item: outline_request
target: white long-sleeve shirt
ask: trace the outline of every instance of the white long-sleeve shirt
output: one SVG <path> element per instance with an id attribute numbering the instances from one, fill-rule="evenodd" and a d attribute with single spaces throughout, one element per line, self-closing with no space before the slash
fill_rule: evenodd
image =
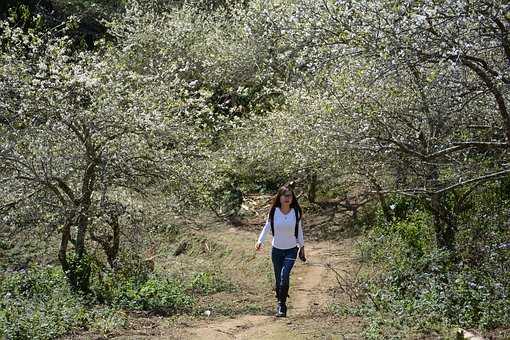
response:
<path id="1" fill-rule="evenodd" d="M 297 241 L 295 235 L 295 227 L 296 219 L 295 212 L 293 208 L 286 214 L 282 213 L 279 207 L 276 207 L 274 217 L 274 234 L 272 242 L 272 246 L 279 249 L 289 249 L 294 247 L 298 244 L 300 248 L 304 246 L 304 241 L 302 225 L 302 219 L 299 220 L 298 229 L 298 236 Z M 265 224 L 258 238 L 258 242 L 263 243 L 267 233 L 271 230 L 271 223 L 268 215 Z"/>

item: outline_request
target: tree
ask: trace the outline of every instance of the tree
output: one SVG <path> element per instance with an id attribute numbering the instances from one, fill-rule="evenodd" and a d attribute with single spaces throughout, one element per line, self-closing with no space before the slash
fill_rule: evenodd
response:
<path id="1" fill-rule="evenodd" d="M 468 2 L 457 1 L 396 3 L 391 1 L 374 1 L 369 3 L 357 1 L 325 1 L 318 3 L 302 2 L 300 21 L 313 28 L 303 42 L 308 41 L 310 51 L 303 54 L 310 64 L 327 66 L 332 84 L 331 95 L 338 98 L 337 108 L 350 122 L 350 143 L 357 146 L 366 163 L 384 164 L 392 180 L 387 189 L 424 198 L 435 218 L 437 245 L 442 248 L 453 249 L 457 226 L 455 215 L 465 209 L 466 198 L 485 182 L 506 176 L 510 171 L 506 164 L 506 155 L 508 148 L 508 80 L 510 73 L 508 54 L 509 29 L 508 4 L 496 1 Z M 294 37 L 300 40 L 300 33 L 295 33 Z M 345 125 L 345 118 L 340 124 Z"/>
<path id="2" fill-rule="evenodd" d="M 46 213 L 40 222 L 60 225 L 61 239 L 58 257 L 72 287 L 87 292 L 90 273 L 87 258 L 87 239 L 94 241 L 103 247 L 109 263 L 113 268 L 118 251 L 121 224 L 120 217 L 125 214 L 129 194 L 150 195 L 158 185 L 172 192 L 178 185 L 180 164 L 195 157 L 200 157 L 199 145 L 204 136 L 199 135 L 181 93 L 188 87 L 175 73 L 167 71 L 176 69 L 174 60 L 167 60 L 162 64 L 149 39 L 139 39 L 143 31 L 134 34 L 124 33 L 123 45 L 119 49 L 99 45 L 96 52 L 75 51 L 70 48 L 72 41 L 65 36 L 58 38 L 28 33 L 2 22 L 2 42 L 0 88 L 4 100 L 1 106 L 0 169 L 2 186 L 1 211 L 11 211 L 11 224 L 17 226 L 15 208 L 39 206 Z M 70 242 L 74 246 L 73 256 L 68 255 Z"/>

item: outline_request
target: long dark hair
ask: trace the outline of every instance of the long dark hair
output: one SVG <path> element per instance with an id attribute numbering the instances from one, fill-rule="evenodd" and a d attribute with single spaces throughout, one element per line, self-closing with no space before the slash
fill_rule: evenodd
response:
<path id="1" fill-rule="evenodd" d="M 276 208 L 276 207 L 281 208 L 281 204 L 280 199 L 283 194 L 290 191 L 292 194 L 292 201 L 290 205 L 291 210 L 292 209 L 297 209 L 298 213 L 298 218 L 301 219 L 302 214 L 302 210 L 300 206 L 297 198 L 294 192 L 292 187 L 292 183 L 284 185 L 278 189 L 277 193 L 274 197 L 272 203 L 269 213 L 269 221 L 273 221 Z"/>

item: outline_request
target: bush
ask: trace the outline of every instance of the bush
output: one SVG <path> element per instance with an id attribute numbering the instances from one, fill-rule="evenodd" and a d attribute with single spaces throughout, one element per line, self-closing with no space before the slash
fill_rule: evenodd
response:
<path id="1" fill-rule="evenodd" d="M 51 339 L 63 335 L 72 329 L 86 325 L 89 321 L 87 310 L 81 300 L 71 293 L 65 277 L 60 268 L 53 267 L 39 268 L 35 267 L 28 270 L 4 275 L 0 284 L 0 337 L 10 339 Z"/>
<path id="2" fill-rule="evenodd" d="M 185 287 L 176 280 L 151 274 L 152 275 L 125 276 L 126 272 L 110 273 L 104 276 L 99 281 L 97 274 L 91 281 L 90 294 L 84 295 L 73 293 L 65 276 L 60 267 L 33 267 L 23 271 L 6 273 L 1 276 L 0 287 L 0 338 L 13 339 L 54 339 L 81 327 L 106 333 L 127 325 L 127 315 L 121 311 L 122 308 L 149 311 L 163 315 L 190 310 L 194 302 L 192 296 L 187 293 Z M 215 288 L 216 282 L 212 280 L 214 284 L 209 287 Z M 99 301 L 103 305 L 96 305 Z"/>
<path id="3" fill-rule="evenodd" d="M 382 290 L 379 294 L 380 298 L 380 306 L 385 306 L 385 309 L 401 316 L 408 316 L 411 323 L 424 327 L 428 323 L 443 323 L 465 327 L 474 327 L 484 329 L 507 325 L 510 323 L 510 306 L 507 304 L 510 284 L 509 280 L 502 277 L 495 277 L 481 268 L 466 268 L 462 263 L 454 264 L 450 263 L 450 253 L 435 251 L 417 260 L 404 262 L 393 268 L 382 282 Z"/>
<path id="4" fill-rule="evenodd" d="M 414 258 L 419 257 L 433 248 L 434 242 L 434 237 L 432 227 L 431 216 L 425 212 L 417 211 L 408 216 L 406 219 L 399 219 L 392 223 L 385 222 L 379 219 L 380 222 L 369 231 L 366 242 L 362 243 L 361 248 L 362 253 L 365 259 L 382 264 L 387 263 L 394 264 L 388 261 L 388 257 L 397 262 L 406 261 L 411 257 Z"/>
<path id="5" fill-rule="evenodd" d="M 502 246 L 508 238 L 507 217 L 507 204 L 494 196 L 494 190 L 472 198 L 470 210 L 458 216 L 459 226 L 454 254 L 448 251 L 440 250 L 435 247 L 432 219 L 428 213 L 416 209 L 412 212 L 407 211 L 405 218 L 396 219 L 391 223 L 380 223 L 372 228 L 360 248 L 364 260 L 376 264 L 382 269 L 378 276 L 365 282 L 370 297 L 363 306 L 363 315 L 370 320 L 365 336 L 369 337 L 373 336 L 386 327 L 406 332 L 410 330 L 450 329 L 458 326 L 466 328 L 491 329 L 498 327 L 507 327 L 510 323 L 510 306 L 508 302 L 510 291 L 510 277 L 507 269 L 510 264 L 510 250 Z"/>
<path id="6" fill-rule="evenodd" d="M 193 301 L 191 296 L 187 295 L 183 287 L 176 282 L 168 279 L 153 277 L 145 282 L 139 289 L 137 299 L 133 300 L 135 304 L 146 310 L 156 310 L 164 312 L 167 314 L 181 310 L 188 310 L 192 307 Z"/>
<path id="7" fill-rule="evenodd" d="M 231 291 L 235 288 L 231 283 L 220 278 L 215 273 L 203 272 L 199 272 L 194 275 L 190 283 L 190 287 L 192 291 L 197 293 L 204 294 L 210 294 L 223 291 Z"/>
<path id="8" fill-rule="evenodd" d="M 193 297 L 187 294 L 184 286 L 176 280 L 169 278 L 152 274 L 148 276 L 136 277 L 138 276 L 128 277 L 114 273 L 109 273 L 98 282 L 94 286 L 93 290 L 99 300 L 107 304 L 120 308 L 151 311 L 158 314 L 167 315 L 182 311 L 189 311 L 194 303 Z"/>

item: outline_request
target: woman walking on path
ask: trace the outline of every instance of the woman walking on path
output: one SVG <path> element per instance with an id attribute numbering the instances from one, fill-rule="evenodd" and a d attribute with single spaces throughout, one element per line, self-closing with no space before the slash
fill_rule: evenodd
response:
<path id="1" fill-rule="evenodd" d="M 285 317 L 287 311 L 286 302 L 288 295 L 290 280 L 290 274 L 298 253 L 301 260 L 306 261 L 305 256 L 303 232 L 301 220 L 302 215 L 302 211 L 292 189 L 287 186 L 283 186 L 278 191 L 274 199 L 267 219 L 263 229 L 260 234 L 256 246 L 256 250 L 259 251 L 269 230 L 271 230 L 273 237 L 271 255 L 275 276 L 275 288 L 278 301 L 276 317 Z"/>

